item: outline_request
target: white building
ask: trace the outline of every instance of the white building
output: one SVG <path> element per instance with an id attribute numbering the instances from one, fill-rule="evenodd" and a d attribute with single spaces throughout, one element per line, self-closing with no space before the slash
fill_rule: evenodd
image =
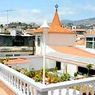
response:
<path id="1" fill-rule="evenodd" d="M 74 72 L 77 72 L 78 71 L 78 67 L 80 66 L 84 66 L 83 67 L 87 65 L 88 64 L 94 64 L 95 62 L 95 54 L 92 54 L 88 52 L 87 51 L 75 46 L 76 36 L 74 32 L 72 32 L 72 30 L 65 28 L 63 28 L 61 23 L 59 19 L 57 7 L 55 13 L 53 20 L 50 25 L 48 30 L 49 31 L 45 33 L 46 37 L 46 54 L 47 58 L 46 65 L 47 63 L 46 67 L 49 68 L 57 66 L 57 67 L 59 70 L 63 70 L 65 67 L 65 71 L 68 70 L 68 72 L 72 74 L 73 76 Z M 35 54 L 40 56 L 42 55 L 43 45 L 43 39 L 44 31 L 41 27 L 35 30 L 34 31 L 35 36 L 36 40 L 35 42 L 36 48 L 36 52 Z"/>
<path id="2" fill-rule="evenodd" d="M 35 55 L 34 55 L 30 57 L 28 57 L 30 61 L 26 65 L 24 64 L 18 64 L 15 66 L 26 67 L 30 69 L 32 68 L 36 69 L 34 70 L 41 69 L 43 65 L 43 46 L 44 48 L 43 44 L 45 39 L 46 44 L 46 68 L 52 68 L 56 67 L 59 69 L 57 70 L 62 70 L 62 72 L 64 72 L 68 71 L 68 73 L 69 73 L 73 76 L 75 72 L 76 72 L 81 69 L 80 68 L 80 67 L 84 67 L 88 64 L 94 64 L 95 62 L 95 51 L 94 49 L 94 54 L 93 54 L 85 48 L 85 45 L 83 49 L 83 47 L 76 47 L 76 34 L 69 29 L 65 28 L 63 28 L 61 23 L 59 19 L 57 7 L 55 13 L 53 20 L 50 25 L 48 30 L 46 31 L 41 27 L 35 30 L 34 29 L 35 41 Z M 43 38 L 45 34 L 45 38 L 43 41 Z"/>

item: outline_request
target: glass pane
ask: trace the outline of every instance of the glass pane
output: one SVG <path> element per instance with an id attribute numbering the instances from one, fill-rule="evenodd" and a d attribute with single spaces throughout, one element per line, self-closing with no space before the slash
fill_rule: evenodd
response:
<path id="1" fill-rule="evenodd" d="M 86 41 L 93 41 L 93 38 L 89 37 L 88 38 L 87 36 Z"/>
<path id="2" fill-rule="evenodd" d="M 94 50 L 95 48 L 95 41 L 94 43 Z"/>
<path id="3" fill-rule="evenodd" d="M 86 42 L 86 48 L 92 48 L 93 43 L 91 42 Z"/>

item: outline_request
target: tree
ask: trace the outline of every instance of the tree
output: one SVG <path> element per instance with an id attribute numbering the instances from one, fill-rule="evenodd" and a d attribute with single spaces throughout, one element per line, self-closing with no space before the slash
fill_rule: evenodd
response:
<path id="1" fill-rule="evenodd" d="M 0 26 L 1 29 L 4 27 L 2 23 Z"/>
<path id="2" fill-rule="evenodd" d="M 1 31 L 0 32 L 3 32 L 3 29 L 4 27 L 2 23 L 0 26 Z"/>
<path id="3" fill-rule="evenodd" d="M 73 25 L 73 23 L 68 23 L 67 25 L 68 27 L 72 27 Z"/>
<path id="4" fill-rule="evenodd" d="M 88 71 L 87 74 L 87 76 L 90 76 L 90 71 L 93 67 L 93 64 L 88 64 L 86 67 Z"/>

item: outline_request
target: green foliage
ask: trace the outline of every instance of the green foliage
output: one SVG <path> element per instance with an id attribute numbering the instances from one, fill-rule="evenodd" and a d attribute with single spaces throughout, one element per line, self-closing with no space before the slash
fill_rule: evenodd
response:
<path id="1" fill-rule="evenodd" d="M 35 76 L 35 72 L 33 68 L 31 71 L 30 69 L 30 73 L 31 75 L 30 76 L 31 78 Z"/>
<path id="2" fill-rule="evenodd" d="M 20 73 L 27 75 L 28 70 L 24 68 L 21 68 L 20 71 Z"/>
<path id="3" fill-rule="evenodd" d="M 8 62 L 10 58 L 8 57 L 7 56 L 5 60 Z"/>
<path id="4" fill-rule="evenodd" d="M 77 77 L 78 73 L 79 72 L 75 72 L 74 75 L 74 77 Z"/>
<path id="5" fill-rule="evenodd" d="M 51 68 L 49 71 L 56 73 L 58 69 L 56 66 L 55 68 Z"/>
<path id="6" fill-rule="evenodd" d="M 48 73 L 47 80 L 48 78 L 48 83 L 55 83 L 60 82 L 60 77 L 56 74 L 52 73 Z"/>
<path id="7" fill-rule="evenodd" d="M 58 68 L 56 66 L 53 70 L 53 72 L 57 72 Z"/>
<path id="8" fill-rule="evenodd" d="M 20 28 L 25 30 L 28 29 L 38 28 L 38 24 L 34 23 L 34 22 L 30 24 L 19 22 L 13 22 L 8 24 L 8 28 L 13 28 L 20 27 Z M 1 26 L 0 25 L 0 27 L 1 27 Z"/>
<path id="9" fill-rule="evenodd" d="M 62 74 L 62 76 L 57 76 L 59 75 L 55 72 L 57 72 L 57 68 L 55 68 L 51 71 L 50 71 L 46 69 L 45 72 L 45 82 L 48 83 L 54 83 L 61 82 L 65 81 L 70 80 L 70 75 L 67 73 Z M 41 69 L 37 71 L 33 70 L 35 69 L 28 70 L 24 68 L 19 69 L 21 68 L 16 68 L 16 70 L 22 73 L 31 78 L 32 78 L 37 82 L 42 82 L 43 78 L 43 69 Z"/>
<path id="10" fill-rule="evenodd" d="M 31 78 L 35 76 L 35 71 L 33 69 L 31 70 L 30 71 L 24 68 L 21 69 L 17 68 L 16 69 L 16 70 L 22 73 Z"/>
<path id="11" fill-rule="evenodd" d="M 20 72 L 21 71 L 19 67 L 13 68 L 17 71 Z"/>
<path id="12" fill-rule="evenodd" d="M 41 82 L 42 80 L 42 76 L 41 78 L 40 74 L 36 74 L 34 78 L 35 81 L 37 82 Z"/>
<path id="13" fill-rule="evenodd" d="M 89 72 L 91 72 L 89 71 L 93 68 L 93 64 L 88 64 L 86 67 L 88 71 L 87 76 L 90 76 Z"/>
<path id="14" fill-rule="evenodd" d="M 6 59 L 0 59 L 0 63 L 4 64 L 4 60 Z"/>
<path id="15" fill-rule="evenodd" d="M 93 65 L 94 64 L 89 64 L 85 67 L 89 70 L 92 69 Z"/>
<path id="16" fill-rule="evenodd" d="M 0 26 L 0 28 L 3 28 L 4 27 L 2 23 Z"/>
<path id="17" fill-rule="evenodd" d="M 0 59 L 0 63 L 5 64 L 5 62 L 9 61 L 11 58 L 7 57 L 6 58 L 2 58 Z"/>
<path id="18" fill-rule="evenodd" d="M 29 77 L 31 77 L 31 72 L 30 71 L 26 71 L 24 74 Z"/>
<path id="19" fill-rule="evenodd" d="M 70 75 L 67 73 L 63 73 L 63 75 L 61 77 L 61 81 L 66 81 L 70 80 Z"/>

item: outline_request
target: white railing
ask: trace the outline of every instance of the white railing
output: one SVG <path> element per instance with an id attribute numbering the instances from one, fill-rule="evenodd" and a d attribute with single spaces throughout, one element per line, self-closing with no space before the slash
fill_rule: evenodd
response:
<path id="1" fill-rule="evenodd" d="M 41 88 L 45 86 L 44 85 L 40 83 L 36 83 L 35 81 L 30 78 L 29 78 L 26 76 L 18 72 L 13 69 L 8 67 L 8 66 L 5 65 L 0 63 L 0 80 L 6 84 L 11 90 L 13 90 L 14 93 L 16 93 L 16 95 L 41 95 L 37 93 L 40 93 Z"/>
<path id="2" fill-rule="evenodd" d="M 89 95 L 89 93 L 92 95 L 94 95 L 95 93 L 95 77 L 88 78 L 77 80 L 75 80 L 63 82 L 52 84 L 46 85 L 39 83 L 38 83 L 24 75 L 6 66 L 2 64 L 0 64 L 0 80 L 6 84 L 10 89 L 14 91 L 15 94 L 16 92 L 16 95 L 82 95 L 84 93 L 87 95 Z"/>

